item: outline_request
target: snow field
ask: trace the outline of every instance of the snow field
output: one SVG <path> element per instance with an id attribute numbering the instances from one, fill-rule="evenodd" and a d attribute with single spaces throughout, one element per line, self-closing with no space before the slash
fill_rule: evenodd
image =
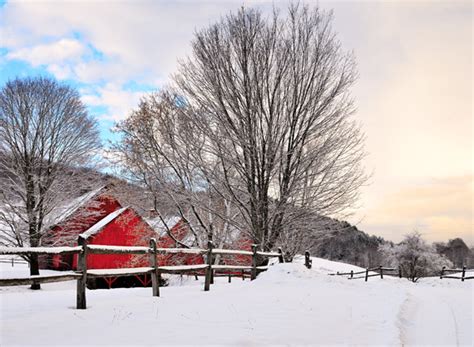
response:
<path id="1" fill-rule="evenodd" d="M 313 258 L 313 267 L 310 271 L 300 263 L 274 265 L 252 282 L 234 277 L 229 285 L 226 278 L 217 278 L 209 293 L 203 292 L 202 277 L 196 282 L 193 277 L 171 276 L 170 286 L 160 288 L 161 298 L 151 297 L 151 288 L 87 290 L 88 310 L 75 310 L 75 281 L 45 284 L 42 291 L 31 291 L 24 287 L 0 287 L 1 320 L 1 345 L 157 345 L 197 345 L 222 344 L 243 345 L 281 344 L 302 345 L 472 345 L 472 307 L 473 281 L 426 279 L 416 284 L 410 283 L 405 279 L 371 277 L 367 283 L 362 280 L 349 280 L 344 276 L 328 276 L 327 273 L 362 270 L 355 266 Z M 2 264 L 2 277 L 7 277 L 5 264 Z"/>

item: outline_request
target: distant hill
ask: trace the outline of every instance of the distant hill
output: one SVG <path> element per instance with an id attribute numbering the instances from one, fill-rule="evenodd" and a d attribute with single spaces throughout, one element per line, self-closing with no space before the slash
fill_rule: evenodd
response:
<path id="1" fill-rule="evenodd" d="M 315 236 L 311 249 L 310 248 L 311 255 L 331 260 L 340 261 L 363 267 L 377 266 L 382 264 L 382 258 L 379 250 L 379 246 L 387 242 L 383 238 L 375 236 L 371 236 L 345 221 L 323 217 L 324 222 L 320 228 L 320 232 Z"/>

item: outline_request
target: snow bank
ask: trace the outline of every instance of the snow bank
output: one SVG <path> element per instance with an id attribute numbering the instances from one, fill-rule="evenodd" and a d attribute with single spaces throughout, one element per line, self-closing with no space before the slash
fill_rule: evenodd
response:
<path id="1" fill-rule="evenodd" d="M 160 288 L 161 298 L 151 297 L 151 288 L 139 288 L 87 291 L 88 310 L 74 310 L 75 288 L 62 286 L 60 290 L 50 289 L 62 284 L 44 285 L 45 290 L 33 292 L 24 288 L 0 289 L 1 307 L 1 345 L 92 345 L 158 345 L 223 345 L 227 344 L 242 345 L 282 344 L 301 345 L 472 345 L 472 299 L 473 281 L 428 279 L 415 284 L 403 279 L 394 278 L 390 280 L 371 278 L 368 283 L 361 280 L 349 280 L 343 276 L 327 276 L 328 272 L 357 270 L 357 267 L 313 258 L 313 268 L 309 270 L 299 263 L 276 264 L 252 282 L 235 278 L 228 284 L 226 278 L 215 278 L 216 282 L 208 293 L 202 290 L 203 276 L 197 282 L 193 277 L 170 276 L 173 286 Z"/>

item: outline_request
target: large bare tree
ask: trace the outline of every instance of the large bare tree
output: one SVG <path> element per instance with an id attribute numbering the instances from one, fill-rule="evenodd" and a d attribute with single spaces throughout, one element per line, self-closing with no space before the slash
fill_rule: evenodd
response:
<path id="1" fill-rule="evenodd" d="M 17 79 L 7 82 L 0 91 L 0 169 L 2 176 L 0 187 L 0 220 L 2 232 L 0 240 L 2 245 L 11 245 L 36 247 L 41 245 L 42 237 L 61 212 L 66 213 L 62 206 L 65 202 L 78 194 L 80 189 L 84 188 L 84 174 L 75 169 L 91 164 L 100 146 L 99 134 L 96 122 L 88 113 L 76 90 L 49 78 L 35 78 Z M 28 257 L 31 275 L 39 274 L 38 257 L 33 255 Z M 39 285 L 34 285 L 32 289 L 38 289 Z"/>
<path id="2" fill-rule="evenodd" d="M 360 163 L 364 156 L 363 137 L 358 126 L 350 116 L 355 112 L 349 90 L 357 77 L 353 56 L 344 52 L 331 27 L 332 15 L 314 7 L 290 5 L 287 16 L 281 17 L 276 10 L 268 19 L 255 9 L 241 9 L 238 13 L 229 15 L 216 24 L 198 32 L 192 44 L 193 54 L 183 62 L 175 78 L 178 90 L 184 97 L 192 112 L 187 112 L 189 120 L 205 139 L 203 150 L 191 153 L 205 152 L 207 157 L 219 158 L 220 170 L 226 179 L 222 181 L 202 164 L 201 168 L 211 184 L 215 181 L 234 197 L 247 221 L 255 242 L 267 249 L 272 248 L 286 226 L 296 222 L 286 217 L 295 215 L 289 211 L 303 206 L 323 215 L 335 215 L 351 207 L 357 197 L 358 188 L 366 180 Z M 203 162 L 201 156 L 195 162 Z"/>
<path id="3" fill-rule="evenodd" d="M 356 78 L 354 57 L 344 51 L 331 28 L 332 15 L 314 7 L 291 5 L 286 16 L 281 16 L 276 10 L 267 18 L 258 10 L 244 8 L 223 18 L 217 23 L 197 32 L 192 43 L 193 53 L 181 63 L 169 92 L 162 92 L 146 99 L 138 111 L 145 117 L 140 121 L 135 114 L 136 127 L 142 135 L 125 137 L 129 141 L 147 138 L 141 145 L 135 146 L 138 162 L 146 163 L 145 172 L 161 170 L 162 176 L 181 181 L 181 194 L 193 194 L 201 188 L 230 203 L 239 211 L 238 217 L 228 222 L 238 224 L 238 229 L 247 231 L 255 243 L 265 250 L 270 250 L 284 238 L 297 237 L 314 226 L 308 215 L 340 215 L 352 207 L 358 196 L 358 189 L 366 180 L 361 163 L 364 156 L 363 135 L 353 117 L 354 107 L 349 91 Z M 214 210 L 213 215 L 228 218 Z M 145 134 L 145 124 L 149 131 Z"/>

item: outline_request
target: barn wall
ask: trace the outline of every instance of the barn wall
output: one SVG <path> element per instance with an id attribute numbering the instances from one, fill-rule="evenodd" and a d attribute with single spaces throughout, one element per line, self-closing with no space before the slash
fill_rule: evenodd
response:
<path id="1" fill-rule="evenodd" d="M 128 209 L 107 225 L 96 235 L 89 238 L 88 243 L 102 245 L 133 246 L 148 246 L 149 240 L 155 233 L 148 224 L 144 222 L 138 214 L 131 209 Z M 149 260 L 147 255 L 109 254 L 89 254 L 87 261 L 88 268 L 93 269 L 119 268 L 130 267 L 149 266 Z"/>

